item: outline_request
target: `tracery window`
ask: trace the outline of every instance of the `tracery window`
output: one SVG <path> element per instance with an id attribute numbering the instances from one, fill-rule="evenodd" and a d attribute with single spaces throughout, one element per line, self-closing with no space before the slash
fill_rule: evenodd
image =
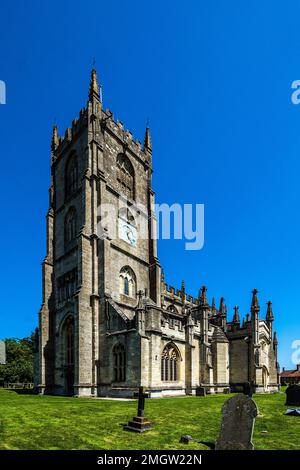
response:
<path id="1" fill-rule="evenodd" d="M 162 353 L 161 360 L 161 380 L 170 382 L 178 380 L 179 376 L 179 354 L 177 349 L 174 345 L 170 344 L 164 348 Z"/>
<path id="2" fill-rule="evenodd" d="M 76 190 L 78 186 L 78 164 L 76 155 L 72 155 L 69 159 L 66 165 L 65 174 L 65 196 L 67 197 L 73 194 Z"/>
<path id="3" fill-rule="evenodd" d="M 135 197 L 135 187 L 134 170 L 132 164 L 127 156 L 123 154 L 119 154 L 117 158 L 117 179 L 120 191 L 129 198 L 134 199 Z"/>
<path id="4" fill-rule="evenodd" d="M 76 268 L 60 276 L 57 280 L 57 299 L 58 305 L 67 300 L 76 292 L 77 287 L 78 275 L 77 270 Z"/>
<path id="5" fill-rule="evenodd" d="M 119 277 L 120 285 L 120 294 L 135 298 L 136 296 L 136 278 L 134 273 L 132 269 L 128 266 L 126 266 L 121 269 Z"/>

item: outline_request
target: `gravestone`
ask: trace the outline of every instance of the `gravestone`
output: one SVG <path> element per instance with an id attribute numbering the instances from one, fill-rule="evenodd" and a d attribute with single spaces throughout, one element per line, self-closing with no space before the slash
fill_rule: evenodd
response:
<path id="1" fill-rule="evenodd" d="M 130 431 L 139 432 L 144 432 L 152 428 L 151 423 L 144 415 L 145 402 L 145 398 L 148 398 L 149 394 L 145 392 L 145 387 L 139 387 L 138 400 L 138 405 L 137 416 L 132 419 L 132 421 L 129 421 L 125 429 Z"/>
<path id="2" fill-rule="evenodd" d="M 196 388 L 196 396 L 206 396 L 206 391 L 205 387 L 202 387 L 200 386 Z"/>
<path id="3" fill-rule="evenodd" d="M 286 390 L 286 401 L 285 405 L 288 406 L 300 406 L 300 385 L 292 384 L 294 385 L 290 385 Z"/>
<path id="4" fill-rule="evenodd" d="M 243 394 L 239 394 L 233 397 L 232 397 L 225 402 L 222 408 L 222 419 L 220 435 L 215 447 L 216 450 L 253 450 L 254 448 L 252 440 L 255 418 L 258 414 L 258 409 L 256 403 L 249 397 Z"/>
<path id="5" fill-rule="evenodd" d="M 189 444 L 189 442 L 190 442 L 194 439 L 189 435 L 185 435 L 181 436 L 179 443 L 180 441 L 180 443 Z"/>

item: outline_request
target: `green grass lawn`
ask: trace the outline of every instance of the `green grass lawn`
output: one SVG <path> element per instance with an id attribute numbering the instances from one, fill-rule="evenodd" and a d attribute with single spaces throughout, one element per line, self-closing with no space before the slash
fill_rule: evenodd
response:
<path id="1" fill-rule="evenodd" d="M 154 423 L 154 429 L 142 434 L 132 433 L 124 430 L 123 425 L 136 414 L 136 401 L 121 401 L 27 395 L 20 395 L 13 391 L 8 391 L 1 389 L 0 394 L 0 449 L 21 449 L 25 450 L 50 449 L 110 450 L 115 449 L 150 449 L 154 450 L 163 449 L 209 449 L 218 436 L 221 416 L 221 408 L 228 395 L 219 395 L 203 397 L 183 397 L 146 400 L 146 416 Z M 259 415 L 255 421 L 254 444 L 256 449 L 300 449 L 300 417 L 285 417 L 285 393 L 269 395 L 254 395 L 259 409 Z M 187 446 L 178 442 L 183 434 L 190 434 L 195 440 Z"/>

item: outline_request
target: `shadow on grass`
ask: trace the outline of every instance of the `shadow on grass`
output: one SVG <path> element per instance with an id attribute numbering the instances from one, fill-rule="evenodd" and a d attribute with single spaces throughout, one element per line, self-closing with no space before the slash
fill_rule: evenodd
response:
<path id="1" fill-rule="evenodd" d="M 15 393 L 19 395 L 38 395 L 38 394 L 35 390 L 27 389 L 6 389 L 4 390 L 8 391 L 12 393 Z"/>
<path id="2" fill-rule="evenodd" d="M 206 446 L 212 450 L 216 449 L 215 448 L 215 443 L 213 442 L 209 442 L 199 441 L 198 443 L 202 444 Z"/>

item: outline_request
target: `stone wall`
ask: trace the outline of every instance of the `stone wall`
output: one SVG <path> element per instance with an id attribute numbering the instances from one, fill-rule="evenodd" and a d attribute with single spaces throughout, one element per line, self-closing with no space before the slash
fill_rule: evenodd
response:
<path id="1" fill-rule="evenodd" d="M 230 384 L 240 384 L 249 381 L 248 370 L 248 343 L 243 337 L 236 339 L 231 339 L 229 347 L 229 355 L 230 377 Z"/>

